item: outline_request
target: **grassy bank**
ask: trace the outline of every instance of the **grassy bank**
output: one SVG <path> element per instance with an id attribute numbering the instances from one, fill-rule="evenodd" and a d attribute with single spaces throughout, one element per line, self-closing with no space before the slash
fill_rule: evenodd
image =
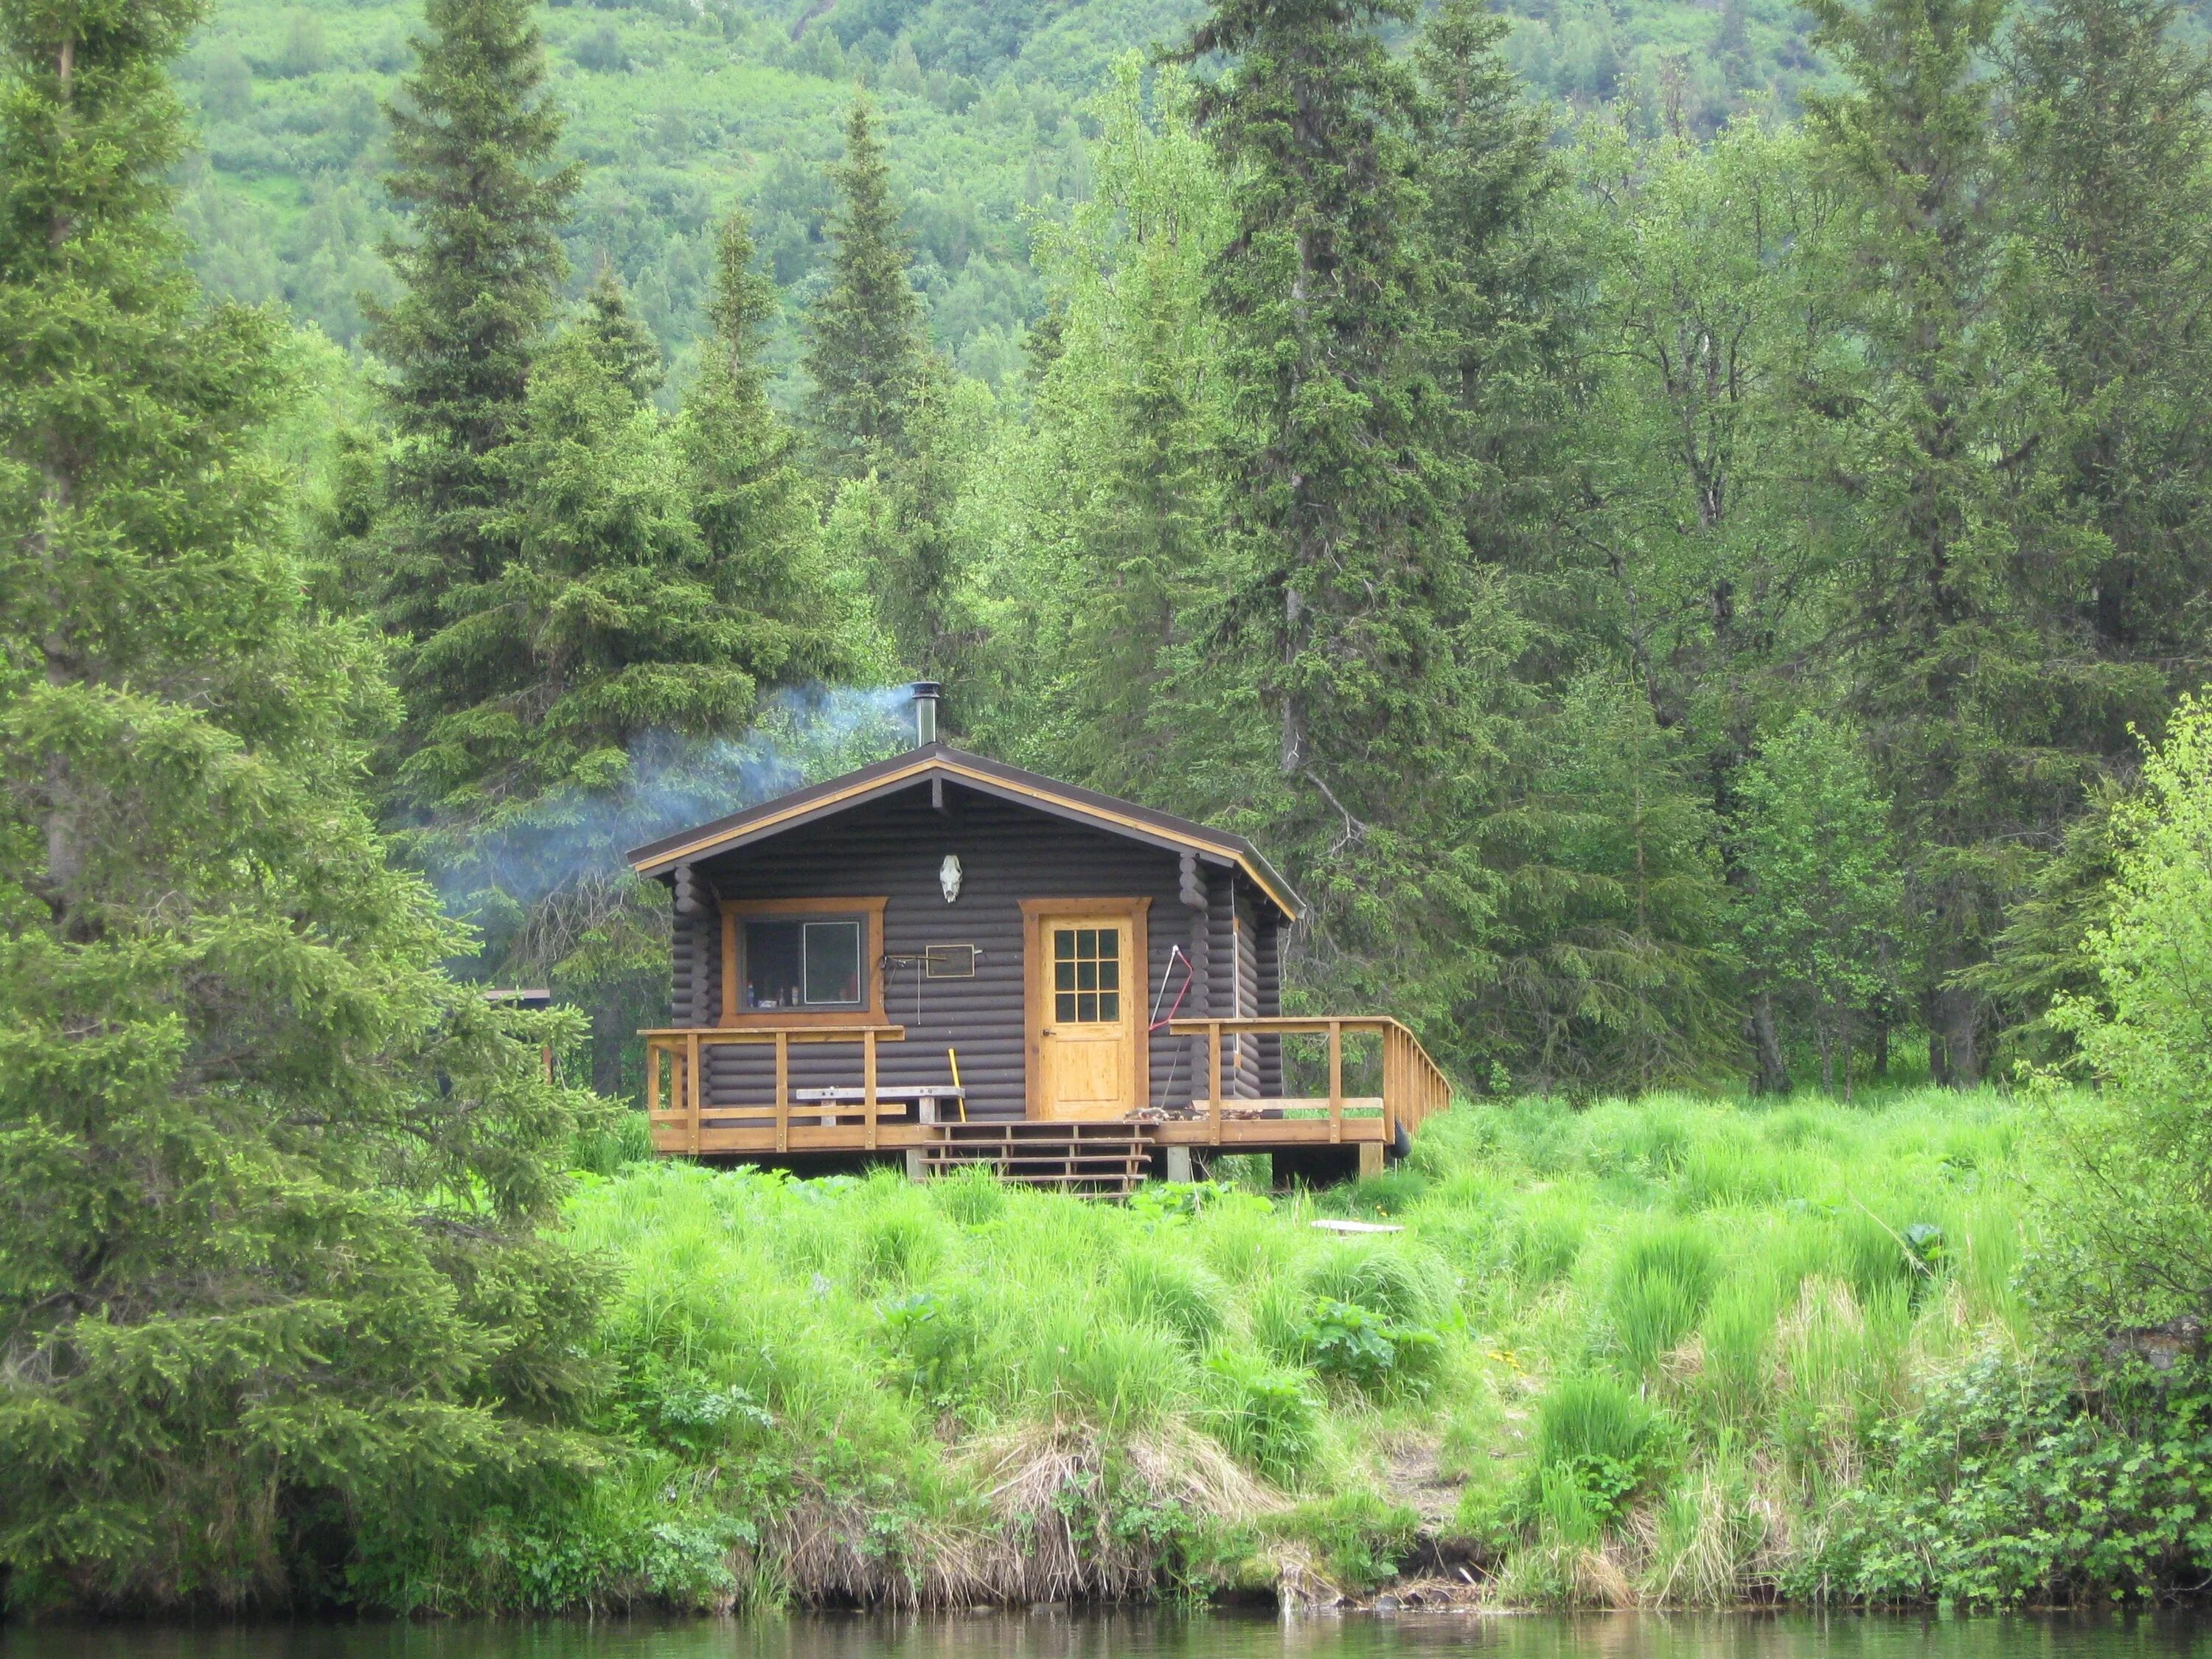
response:
<path id="1" fill-rule="evenodd" d="M 1576 1111 L 1540 1101 L 1460 1109 L 1425 1129 L 1410 1163 L 1360 1187 L 1273 1200 L 1234 1184 L 1152 1189 L 1125 1208 L 1006 1189 L 988 1182 L 819 1181 L 639 1164 L 592 1182 L 571 1206 L 574 1232 L 621 1263 L 623 1288 L 601 1339 L 620 1382 L 604 1425 L 633 1450 L 558 1515 L 518 1515 L 436 1571 L 438 1601 L 553 1606 L 647 1596 L 705 1603 L 847 1600 L 919 1605 L 1164 1593 L 1361 1591 L 1425 1569 L 1497 1603 L 1723 1604 L 1759 1595 L 1838 1594 L 1834 1555 L 1926 1384 L 2009 1362 L 2021 1340 L 2022 1109 L 1997 1096 L 1929 1092 L 1851 1107 L 1801 1102 L 1760 1109 L 1662 1096 Z M 1346 1239 L 1311 1224 L 1326 1215 L 1389 1220 L 1401 1233 Z"/>

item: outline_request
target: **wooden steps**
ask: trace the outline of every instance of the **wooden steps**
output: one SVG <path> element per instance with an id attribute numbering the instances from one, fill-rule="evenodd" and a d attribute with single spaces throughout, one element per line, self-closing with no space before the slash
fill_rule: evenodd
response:
<path id="1" fill-rule="evenodd" d="M 920 1149 L 924 1178 L 933 1178 L 969 1169 L 986 1169 L 1006 1182 L 1054 1189 L 1081 1197 L 1121 1198 L 1146 1178 L 1152 1149 L 1147 1125 L 1119 1121 L 1087 1123 L 1013 1121 L 939 1125 L 935 1139 Z"/>

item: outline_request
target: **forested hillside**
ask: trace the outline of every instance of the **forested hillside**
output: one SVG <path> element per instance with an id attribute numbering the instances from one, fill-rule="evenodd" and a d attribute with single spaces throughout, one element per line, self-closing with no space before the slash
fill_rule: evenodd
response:
<path id="1" fill-rule="evenodd" d="M 836 155 L 840 115 L 857 80 L 879 97 L 933 337 L 966 371 L 997 385 L 1019 367 L 1019 336 L 1046 301 L 1030 257 L 1026 214 L 1085 197 L 1097 120 L 1084 111 L 1119 52 L 1173 40 L 1197 15 L 1193 0 L 1080 0 L 1062 6 L 873 0 L 774 6 L 671 0 L 666 4 L 563 5 L 545 15 L 553 86 L 571 118 L 565 145 L 592 170 L 566 236 L 577 290 L 602 261 L 612 263 L 665 349 L 679 354 L 700 329 L 716 216 L 742 201 L 779 286 L 802 304 L 820 267 L 829 198 L 822 169 Z M 356 295 L 389 285 L 374 243 L 391 225 L 379 178 L 388 160 L 377 107 L 404 67 L 420 6 L 380 0 L 230 0 L 216 7 L 179 66 L 196 105 L 203 146 L 184 204 L 200 275 L 219 291 L 252 301 L 276 298 L 343 344 L 356 344 L 362 326 Z M 1543 0 L 1519 7 L 1506 52 L 1532 92 L 1583 106 L 1627 95 L 1656 120 L 1671 107 L 1701 133 L 1761 96 L 1793 112 L 1800 88 L 1822 71 L 1807 41 L 1811 21 L 1785 0 L 1635 0 L 1621 5 Z"/>

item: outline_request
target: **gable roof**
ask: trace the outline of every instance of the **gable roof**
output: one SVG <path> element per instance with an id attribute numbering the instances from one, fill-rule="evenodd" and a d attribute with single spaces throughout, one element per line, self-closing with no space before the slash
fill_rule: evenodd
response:
<path id="1" fill-rule="evenodd" d="M 936 743 L 633 848 L 627 857 L 639 875 L 663 876 L 681 865 L 725 854 L 921 783 L 942 780 L 1105 831 L 1241 869 L 1290 919 L 1298 916 L 1304 902 L 1260 853 L 1243 837 Z"/>

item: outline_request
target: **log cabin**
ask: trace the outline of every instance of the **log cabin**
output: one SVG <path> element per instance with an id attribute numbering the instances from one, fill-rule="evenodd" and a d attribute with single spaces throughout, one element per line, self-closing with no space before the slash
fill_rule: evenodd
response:
<path id="1" fill-rule="evenodd" d="M 901 1157 L 917 1179 L 978 1164 L 1007 1178 L 1113 1194 L 1152 1172 L 1186 1180 L 1221 1153 L 1269 1153 L 1279 1180 L 1376 1172 L 1449 1097 L 1445 1078 L 1405 1026 L 1386 1015 L 1282 1015 L 1282 951 L 1302 902 L 1281 874 L 1243 837 L 976 756 L 936 741 L 936 685 L 915 687 L 915 746 L 908 752 L 654 841 L 631 852 L 632 868 L 666 886 L 673 921 L 671 1024 L 645 1032 L 647 1116 L 659 1153 L 817 1170 Z"/>

